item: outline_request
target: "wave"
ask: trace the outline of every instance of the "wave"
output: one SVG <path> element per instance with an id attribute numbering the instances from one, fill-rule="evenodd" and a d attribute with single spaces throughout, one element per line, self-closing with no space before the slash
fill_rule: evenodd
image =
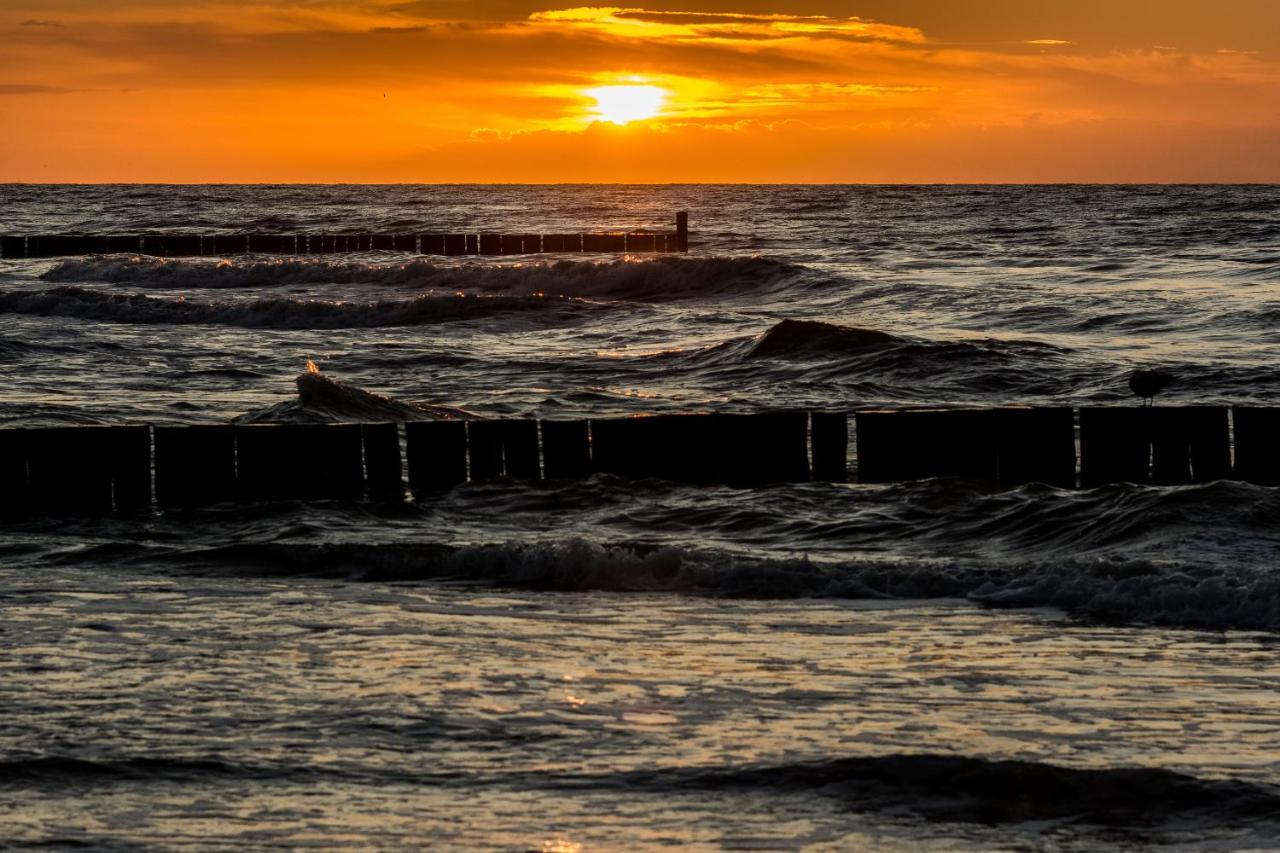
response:
<path id="1" fill-rule="evenodd" d="M 567 541 L 463 546 L 422 543 L 245 543 L 169 551 L 136 549 L 133 559 L 191 570 L 252 576 L 337 578 L 360 582 L 461 581 L 541 591 L 604 591 L 620 593 L 668 593 L 768 599 L 827 598 L 875 600 L 906 599 L 962 599 L 997 608 L 1057 608 L 1088 620 L 1220 630 L 1280 631 L 1280 578 L 1265 568 L 1234 566 L 1228 561 L 1161 561 L 1116 555 L 1032 560 L 999 559 L 963 560 L 896 557 L 825 560 L 751 557 L 722 551 L 636 543 L 608 545 L 573 538 Z M 102 554 L 77 552 L 68 560 L 102 559 Z"/>
<path id="2" fill-rule="evenodd" d="M 844 353 L 858 353 L 870 350 L 905 345 L 906 340 L 882 331 L 842 326 L 818 321 L 804 321 L 787 319 L 778 323 L 757 339 L 749 354 L 754 358 L 770 358 L 807 355 L 834 355 Z"/>
<path id="3" fill-rule="evenodd" d="M 389 421 L 415 421 L 472 417 L 471 413 L 456 408 L 408 402 L 381 395 L 325 376 L 317 371 L 308 371 L 295 378 L 299 397 L 261 410 L 248 413 L 235 419 L 235 423 L 250 424 L 275 423 L 321 423 L 352 422 L 377 423 Z"/>
<path id="4" fill-rule="evenodd" d="M 418 259 L 402 263 L 284 258 L 265 260 L 224 260 L 220 262 L 128 256 L 99 256 L 63 260 L 40 276 L 45 281 L 59 283 L 108 283 L 172 289 L 253 288 L 309 284 L 367 284 L 453 292 L 523 295 L 538 293 L 561 296 L 654 301 L 774 291 L 793 286 L 812 274 L 806 267 L 762 257 L 687 258 L 666 256 L 657 258 L 602 261 L 573 260 L 450 264 Z"/>
<path id="5" fill-rule="evenodd" d="M 60 755 L 44 755 L 0 761 L 0 786 L 25 786 L 43 784 L 59 786 L 90 782 L 136 781 L 141 782 L 161 781 L 165 782 L 200 781 L 212 776 L 249 775 L 244 768 L 221 761 L 209 759 L 194 759 L 133 757 L 116 760 L 92 760 Z"/>
<path id="6" fill-rule="evenodd" d="M 889 355 L 906 359 L 936 355 L 950 359 L 961 354 L 984 355 L 1001 359 L 1020 359 L 1031 353 L 1054 357 L 1068 351 L 1039 341 L 1012 341 L 992 339 L 956 342 L 923 340 L 894 335 L 880 330 L 853 327 L 824 322 L 787 319 L 779 322 L 753 341 L 747 356 L 751 358 L 830 358 L 842 356 Z"/>
<path id="7" fill-rule="evenodd" d="M 583 776 L 559 780 L 551 784 L 598 789 L 611 786 L 672 792 L 692 789 L 713 791 L 750 790 L 814 793 L 839 799 L 857 810 L 907 810 L 930 820 L 990 824 L 1066 820 L 1097 826 L 1155 826 L 1163 823 L 1229 819 L 1280 825 L 1280 791 L 1274 787 L 1233 781 L 1206 780 L 1162 769 L 1146 768 L 1076 769 L 1023 761 L 998 761 L 966 756 L 895 754 L 776 765 L 716 768 L 694 767 Z"/>
<path id="8" fill-rule="evenodd" d="M 678 766 L 602 773 L 510 770 L 468 777 L 470 786 L 514 786 L 559 792 L 620 790 L 677 796 L 687 793 L 769 792 L 776 795 L 800 794 L 835 799 L 858 811 L 908 812 L 930 821 L 995 825 L 1044 821 L 1064 821 L 1098 827 L 1154 828 L 1169 824 L 1192 826 L 1227 820 L 1270 833 L 1280 824 L 1280 791 L 1275 786 L 1231 780 L 1206 779 L 1158 768 L 1070 768 L 1045 763 L 938 754 L 889 754 L 776 764 Z M 374 772 L 398 784 L 436 785 L 460 780 L 460 773 L 429 768 L 377 771 L 358 765 L 250 765 L 205 758 L 146 756 L 90 759 L 54 754 L 0 760 L 0 788 L 109 784 L 204 784 L 226 780 L 369 781 Z"/>
<path id="9" fill-rule="evenodd" d="M 294 329 L 339 329 L 429 325 L 505 315 L 522 315 L 542 318 L 571 319 L 587 315 L 592 304 L 576 300 L 527 296 L 425 295 L 405 300 L 349 301 L 272 298 L 226 301 L 205 301 L 159 298 L 141 294 L 116 294 L 65 285 L 41 291 L 13 290 L 0 292 L 0 313 L 60 317 L 130 324 L 217 325 L 253 328 Z"/>

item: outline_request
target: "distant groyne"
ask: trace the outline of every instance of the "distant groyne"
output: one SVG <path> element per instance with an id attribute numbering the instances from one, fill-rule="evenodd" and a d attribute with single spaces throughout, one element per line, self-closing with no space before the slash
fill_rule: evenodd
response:
<path id="1" fill-rule="evenodd" d="M 207 235 L 168 233 L 133 235 L 89 235 L 82 234 L 0 235 L 0 259 L 32 259 L 116 253 L 141 254 L 162 257 L 224 256 L 257 253 L 279 255 L 329 255 L 365 252 L 395 252 L 435 256 L 562 254 L 568 253 L 619 254 L 687 253 L 689 245 L 688 213 L 677 213 L 675 231 L 620 231 L 577 233 L 475 233 L 289 234 L 223 234 Z"/>
<path id="2" fill-rule="evenodd" d="M 499 480 L 570 481 L 598 474 L 633 479 L 652 478 L 699 485 L 755 488 L 787 483 L 822 482 L 891 483 L 938 477 L 962 478 L 1010 487 L 1039 482 L 1062 488 L 1090 488 L 1116 483 L 1183 485 L 1232 478 L 1263 485 L 1280 485 L 1280 407 L 1032 408 L 834 412 L 777 411 L 754 414 L 704 414 L 570 420 L 454 420 L 382 424 L 62 427 L 0 430 L 0 510 L 7 514 L 34 512 L 122 512 L 238 501 L 424 499 L 465 484 Z"/>

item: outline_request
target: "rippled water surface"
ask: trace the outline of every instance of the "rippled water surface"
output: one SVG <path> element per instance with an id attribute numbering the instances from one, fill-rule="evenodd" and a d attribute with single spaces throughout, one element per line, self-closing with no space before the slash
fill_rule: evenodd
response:
<path id="1" fill-rule="evenodd" d="M 1280 723 L 1275 636 L 1280 627 L 1280 490 L 1238 483 L 1064 491 L 1038 485 L 1003 491 L 964 481 L 711 490 L 598 477 L 580 484 L 479 484 L 406 506 L 271 504 L 93 519 L 14 517 L 0 526 L 0 699 L 0 837 L 11 844 L 254 847 L 310 845 L 600 849 L 668 845 L 745 848 L 1272 847 L 1280 842 Z M 924 405 L 1128 403 L 1127 374 L 1140 365 L 1174 371 L 1171 402 L 1280 403 L 1280 189 L 1273 187 L 56 187 L 0 186 L 0 233 L 564 231 L 671 227 L 676 210 L 691 211 L 693 249 L 687 257 L 442 259 L 393 254 L 167 259 L 122 255 L 0 262 L 0 424 L 189 423 L 334 415 L 298 405 L 293 381 L 310 358 L 329 376 L 395 399 L 485 415 L 570 416 L 655 412 Z M 359 409 L 337 416 L 382 418 L 414 407 Z"/>

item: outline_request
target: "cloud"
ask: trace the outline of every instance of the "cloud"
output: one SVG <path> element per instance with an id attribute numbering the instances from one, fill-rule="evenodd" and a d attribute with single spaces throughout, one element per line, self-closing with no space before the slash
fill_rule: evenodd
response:
<path id="1" fill-rule="evenodd" d="M 73 93 L 80 90 L 63 87 L 26 84 L 0 84 L 0 96 L 9 95 L 57 95 Z"/>
<path id="2" fill-rule="evenodd" d="M 30 18 L 20 22 L 18 26 L 27 27 L 62 28 L 63 24 L 56 20 Z"/>
<path id="3" fill-rule="evenodd" d="M 838 37 L 896 42 L 923 43 L 926 37 L 917 28 L 885 24 L 856 17 L 838 17 L 819 15 L 759 14 L 667 11 L 617 7 L 574 7 L 534 12 L 528 19 L 532 22 L 579 26 L 621 38 L 635 38 L 681 40 L 688 39 L 707 40 L 711 39 L 786 40 L 819 37 Z"/>
<path id="4" fill-rule="evenodd" d="M 1074 44 L 1070 41 L 1057 39 L 1035 39 L 1024 42 L 1027 44 L 1045 46 L 1064 46 Z"/>

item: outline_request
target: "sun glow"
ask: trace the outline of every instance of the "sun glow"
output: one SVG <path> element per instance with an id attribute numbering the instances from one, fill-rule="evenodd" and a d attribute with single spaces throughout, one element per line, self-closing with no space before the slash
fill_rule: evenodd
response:
<path id="1" fill-rule="evenodd" d="M 608 85 L 587 90 L 583 93 L 596 101 L 596 106 L 589 111 L 600 120 L 619 125 L 625 125 L 635 121 L 652 118 L 660 114 L 670 94 L 666 89 L 650 85 Z"/>

